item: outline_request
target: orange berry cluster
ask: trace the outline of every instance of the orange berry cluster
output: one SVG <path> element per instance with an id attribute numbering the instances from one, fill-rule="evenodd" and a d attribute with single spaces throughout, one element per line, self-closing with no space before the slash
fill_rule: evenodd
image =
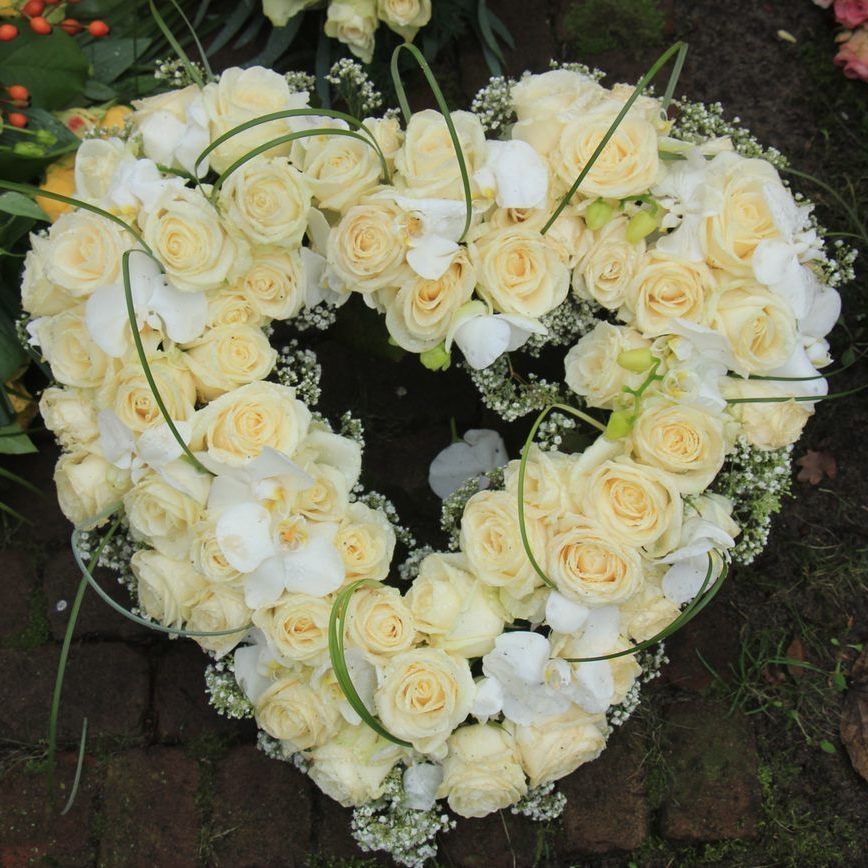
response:
<path id="1" fill-rule="evenodd" d="M 47 35 L 51 33 L 55 24 L 70 35 L 74 36 L 86 29 L 89 34 L 94 37 L 104 37 L 110 32 L 110 28 L 103 20 L 94 20 L 85 25 L 77 19 L 71 17 L 58 20 L 59 16 L 51 14 L 56 11 L 49 7 L 60 7 L 62 0 L 28 0 L 20 8 L 20 15 L 28 20 L 30 29 L 38 35 Z M 20 30 L 15 24 L 5 23 L 0 26 L 0 41 L 11 41 L 18 37 Z M 81 0 L 65 0 L 66 4 L 72 5 L 77 4 Z"/>
<path id="2" fill-rule="evenodd" d="M 0 99 L 1 102 L 14 108 L 25 108 L 29 103 L 30 97 L 30 93 L 27 88 L 20 84 L 18 85 L 11 85 L 5 88 L 8 99 Z M 5 120 L 12 126 L 20 129 L 26 127 L 28 123 L 28 118 L 24 113 L 16 111 L 7 111 Z"/>

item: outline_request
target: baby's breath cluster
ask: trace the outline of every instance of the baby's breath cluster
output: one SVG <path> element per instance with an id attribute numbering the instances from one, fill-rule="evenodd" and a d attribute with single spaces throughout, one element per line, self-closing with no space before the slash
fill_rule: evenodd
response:
<path id="1" fill-rule="evenodd" d="M 297 340 L 291 340 L 278 351 L 278 357 L 274 371 L 276 380 L 282 385 L 294 388 L 299 399 L 312 406 L 317 404 L 321 395 L 320 383 L 322 370 L 315 353 L 309 349 L 302 349 Z"/>
<path id="2" fill-rule="evenodd" d="M 312 330 L 325 331 L 333 325 L 337 316 L 335 308 L 325 303 L 312 306 L 306 306 L 302 308 L 293 320 L 292 325 L 300 332 Z"/>
<path id="3" fill-rule="evenodd" d="M 190 67 L 196 68 L 203 80 L 207 77 L 203 66 L 199 63 L 190 61 L 186 63 L 179 58 L 158 59 L 155 60 L 154 78 L 165 83 L 172 88 L 182 88 L 196 83 L 190 73 Z"/>
<path id="4" fill-rule="evenodd" d="M 363 118 L 372 115 L 375 110 L 382 106 L 383 100 L 382 94 L 377 90 L 361 63 L 349 58 L 342 58 L 333 65 L 325 77 L 327 82 L 333 85 L 348 107 L 352 115 Z"/>
<path id="5" fill-rule="evenodd" d="M 508 358 L 502 356 L 486 369 L 476 370 L 465 364 L 472 381 L 480 393 L 484 405 L 496 413 L 507 422 L 511 422 L 531 413 L 540 411 L 549 405 L 564 400 L 560 384 L 546 380 L 533 373 L 528 374 L 525 380 L 519 380 L 513 375 Z"/>
<path id="6" fill-rule="evenodd" d="M 493 76 L 486 85 L 477 92 L 471 104 L 471 110 L 479 119 L 484 129 L 488 132 L 499 133 L 513 121 L 514 114 L 511 91 L 514 81 L 503 76 Z"/>
<path id="7" fill-rule="evenodd" d="M 252 718 L 254 713 L 253 706 L 244 694 L 237 682 L 234 673 L 233 658 L 229 656 L 207 666 L 205 672 L 206 691 L 208 695 L 210 704 L 223 716 L 234 719 Z"/>
<path id="8" fill-rule="evenodd" d="M 349 411 L 345 411 L 340 418 L 340 422 L 338 431 L 341 435 L 357 442 L 363 451 L 365 447 L 365 438 L 364 423 Z"/>
<path id="9" fill-rule="evenodd" d="M 536 444 L 544 451 L 557 451 L 561 446 L 566 432 L 573 430 L 577 427 L 578 423 L 577 419 L 570 415 L 558 412 L 553 412 L 540 424 L 537 434 Z"/>
<path id="10" fill-rule="evenodd" d="M 290 89 L 290 93 L 295 93 L 310 92 L 314 90 L 316 85 L 316 77 L 301 71 L 288 71 L 284 76 Z"/>
<path id="11" fill-rule="evenodd" d="M 550 60 L 549 65 L 550 69 L 563 69 L 589 77 L 595 81 L 599 82 L 606 77 L 606 73 L 602 70 L 590 67 L 585 64 L 577 62 L 562 62 L 555 60 Z M 525 76 L 531 74 L 525 72 Z"/>
<path id="12" fill-rule="evenodd" d="M 404 805 L 405 800 L 401 767 L 397 766 L 386 779 L 384 792 L 381 798 L 356 808 L 353 813 L 351 827 L 353 836 L 364 852 L 384 851 L 389 853 L 395 862 L 408 868 L 421 868 L 429 860 L 437 856 L 436 835 L 454 828 L 457 823 L 435 805 L 431 810 L 425 811 L 407 809 Z"/>
<path id="13" fill-rule="evenodd" d="M 791 491 L 791 467 L 792 445 L 773 450 L 764 450 L 751 445 L 745 437 L 740 437 L 726 465 L 715 482 L 714 489 L 733 501 L 733 517 L 742 530 L 732 551 L 732 557 L 737 563 L 750 564 L 761 553 L 767 543 L 772 516 L 780 511 L 783 500 Z"/>
<path id="14" fill-rule="evenodd" d="M 436 551 L 430 546 L 426 545 L 412 550 L 407 557 L 398 568 L 400 578 L 402 582 L 410 583 L 418 576 L 421 563 L 426 557 Z"/>
<path id="15" fill-rule="evenodd" d="M 567 800 L 565 795 L 555 790 L 555 782 L 549 782 L 529 791 L 521 800 L 511 807 L 511 814 L 524 816 L 536 822 L 550 822 L 559 818 L 563 813 Z"/>
<path id="16" fill-rule="evenodd" d="M 538 357 L 544 348 L 550 346 L 565 346 L 573 344 L 578 338 L 592 330 L 600 320 L 601 307 L 592 300 L 578 298 L 571 293 L 562 304 L 541 318 L 541 322 L 547 329 L 547 334 L 533 334 L 521 350 L 532 357 Z"/>
<path id="17" fill-rule="evenodd" d="M 413 548 L 416 544 L 416 540 L 411 530 L 402 525 L 396 508 L 390 499 L 376 491 L 361 492 L 358 488 L 350 494 L 351 499 L 364 504 L 374 510 L 382 511 L 394 529 L 397 540 L 408 548 Z"/>
<path id="18" fill-rule="evenodd" d="M 606 714 L 610 733 L 617 727 L 622 726 L 633 714 L 641 703 L 641 694 L 642 686 L 660 676 L 662 667 L 670 661 L 666 655 L 664 642 L 660 642 L 657 646 L 637 655 L 636 659 L 642 670 L 641 674 L 632 685 L 623 701 L 619 705 L 611 707 Z"/>

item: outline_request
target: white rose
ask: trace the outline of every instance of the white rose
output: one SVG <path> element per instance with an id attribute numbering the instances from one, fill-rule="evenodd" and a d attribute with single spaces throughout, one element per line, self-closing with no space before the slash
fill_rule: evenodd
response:
<path id="1" fill-rule="evenodd" d="M 114 223 L 105 218 L 85 210 L 77 210 L 63 215 L 50 227 L 44 263 L 46 277 L 53 283 L 65 289 L 76 298 L 85 298 L 98 288 L 119 282 L 121 278 L 121 254 L 132 245 L 132 236 L 128 236 Z"/>
<path id="2" fill-rule="evenodd" d="M 265 379 L 271 371 L 277 360 L 277 353 L 261 330 L 247 325 L 227 325 L 208 330 L 199 340 L 185 345 L 185 360 L 194 381 L 199 398 L 204 402 L 210 401 L 240 386 Z"/>
<path id="3" fill-rule="evenodd" d="M 284 157 L 267 157 L 259 156 L 247 162 L 232 174 L 220 190 L 220 203 L 222 211 L 228 221 L 245 235 L 252 243 L 292 248 L 300 245 L 307 226 L 307 216 L 311 202 L 311 193 L 304 175 Z"/>
<path id="4" fill-rule="evenodd" d="M 617 364 L 618 355 L 623 351 L 650 347 L 650 343 L 633 329 L 600 321 L 591 332 L 583 336 L 565 357 L 565 381 L 570 389 L 584 398 L 590 406 L 608 409 L 618 408 L 624 397 L 624 387 L 638 388 L 644 380 L 644 374 L 633 373 Z"/>
<path id="5" fill-rule="evenodd" d="M 39 402 L 40 413 L 47 427 L 55 436 L 64 449 L 73 450 L 86 445 L 99 436 L 96 410 L 90 395 L 80 390 L 49 387 L 43 392 Z"/>
<path id="6" fill-rule="evenodd" d="M 345 807 L 362 805 L 382 795 L 386 777 L 405 752 L 399 747 L 382 738 L 365 724 L 353 725 L 345 724 L 331 740 L 311 751 L 308 756 L 311 761 L 309 776 L 324 793 Z"/>
<path id="7" fill-rule="evenodd" d="M 579 515 L 568 515 L 563 517 L 549 539 L 547 554 L 549 574 L 562 596 L 589 608 L 621 603 L 632 597 L 641 586 L 643 579 L 642 559 L 634 548 L 611 538 L 610 534 L 601 527 Z"/>
<path id="8" fill-rule="evenodd" d="M 200 190 L 182 189 L 165 196 L 153 210 L 143 213 L 142 222 L 143 238 L 163 265 L 172 284 L 179 290 L 185 292 L 197 292 L 215 287 L 243 270 L 249 261 L 249 252 L 243 240 L 228 233 L 218 214 Z"/>
<path id="9" fill-rule="evenodd" d="M 399 345 L 410 352 L 420 353 L 434 348 L 446 338 L 455 314 L 471 297 L 476 283 L 476 273 L 469 261 L 466 252 L 462 249 L 457 254 L 443 275 L 437 281 L 415 276 L 405 283 L 394 297 L 388 301 L 386 308 L 386 324 L 390 334 Z"/>
<path id="10" fill-rule="evenodd" d="M 438 796 L 446 797 L 450 808 L 461 817 L 480 818 L 514 804 L 527 793 L 527 784 L 514 737 L 503 728 L 488 724 L 475 724 L 458 729 L 449 740 L 447 756 L 443 764 L 444 775 Z"/>
<path id="11" fill-rule="evenodd" d="M 60 508 L 69 521 L 77 525 L 95 517 L 117 502 L 129 487 L 129 474 L 113 467 L 101 455 L 84 449 L 61 455 L 55 468 L 54 477 Z"/>
<path id="12" fill-rule="evenodd" d="M 399 738 L 412 742 L 414 747 L 422 753 L 438 753 L 452 732 L 469 714 L 475 692 L 475 686 L 467 660 L 433 648 L 419 648 L 400 653 L 392 657 L 384 667 L 382 679 L 375 693 L 375 705 L 380 719 L 387 730 Z"/>
<path id="13" fill-rule="evenodd" d="M 356 502 L 349 505 L 346 516 L 335 537 L 334 544 L 343 557 L 346 570 L 346 583 L 363 579 L 384 580 L 388 574 L 396 541 L 394 529 L 381 511 L 372 509 L 362 503 Z"/>
<path id="14" fill-rule="evenodd" d="M 460 554 L 435 553 L 427 556 L 421 563 L 418 574 L 407 594 L 406 601 L 416 621 L 417 628 L 426 635 L 427 644 L 466 658 L 481 657 L 493 648 L 495 639 L 502 633 L 506 615 L 494 590 L 481 583 L 471 572 L 464 556 Z"/>
<path id="15" fill-rule="evenodd" d="M 192 605 L 206 588 L 205 579 L 186 561 L 169 558 L 152 549 L 142 549 L 134 552 L 130 560 L 130 568 L 137 581 L 137 593 L 139 604 L 146 615 L 166 627 L 180 627 L 189 619 Z"/>
<path id="16" fill-rule="evenodd" d="M 242 629 L 220 636 L 204 636 L 194 637 L 195 641 L 204 649 L 222 657 L 247 636 L 251 612 L 244 602 L 244 594 L 239 590 L 218 584 L 211 586 L 200 595 L 192 605 L 186 629 L 205 632 L 221 632 L 241 627 Z"/>
<path id="17" fill-rule="evenodd" d="M 434 198 L 465 199 L 454 146 L 443 115 L 436 111 L 428 109 L 413 114 L 407 126 L 403 146 L 396 156 L 395 163 L 399 177 L 395 184 L 418 198 Z M 485 134 L 479 119 L 467 111 L 454 111 L 451 115 L 470 178 L 485 163 Z"/>
<path id="18" fill-rule="evenodd" d="M 634 243 L 628 241 L 626 232 L 629 219 L 625 216 L 617 216 L 595 234 L 594 242 L 575 268 L 572 279 L 574 291 L 580 297 L 594 300 L 608 310 L 616 310 L 625 303 L 629 286 L 643 261 L 646 247 L 644 240 Z"/>
<path id="19" fill-rule="evenodd" d="M 291 94 L 285 76 L 259 66 L 244 69 L 231 68 L 224 71 L 217 82 L 208 83 L 202 92 L 209 121 L 212 141 L 247 121 L 280 111 L 308 107 L 308 96 L 306 92 Z M 292 131 L 292 119 L 287 118 L 256 125 L 235 135 L 216 149 L 210 156 L 211 165 L 217 172 L 222 172 L 251 150 Z M 287 143 L 267 151 L 270 156 L 288 155 L 291 145 Z"/>
<path id="20" fill-rule="evenodd" d="M 634 319 L 633 325 L 647 338 L 672 333 L 673 320 L 684 320 L 705 325 L 712 310 L 717 290 L 716 282 L 709 268 L 703 263 L 684 260 L 652 252 L 646 259 L 644 265 L 631 282 L 625 299 L 626 305 Z"/>
<path id="21" fill-rule="evenodd" d="M 53 283 L 46 275 L 47 258 L 51 253 L 51 243 L 45 238 L 31 233 L 30 239 L 31 249 L 26 253 L 21 281 L 21 300 L 22 308 L 34 317 L 48 316 L 60 313 L 75 305 L 75 299 L 69 291 Z"/>
<path id="22" fill-rule="evenodd" d="M 579 192 L 587 196 L 621 199 L 646 192 L 655 184 L 660 173 L 657 131 L 654 126 L 632 111 L 621 122 L 579 187 Z M 598 108 L 582 114 L 564 125 L 557 144 L 549 158 L 553 171 L 560 179 L 565 188 L 570 188 L 608 131 L 618 112 L 618 107 L 604 104 Z"/>
<path id="23" fill-rule="evenodd" d="M 474 495 L 467 503 L 461 521 L 460 546 L 473 570 L 482 582 L 491 586 L 506 588 L 517 598 L 528 596 L 541 581 L 530 562 L 523 546 L 519 525 L 517 499 L 507 491 L 483 491 Z M 531 547 L 538 562 L 545 570 L 545 535 L 543 527 L 539 521 L 526 513 L 526 526 Z"/>
<path id="24" fill-rule="evenodd" d="M 337 226 L 329 234 L 327 246 L 327 260 L 338 278 L 343 281 L 348 290 L 364 293 L 370 293 L 386 287 L 398 287 L 414 274 L 405 261 L 406 247 L 398 228 L 402 212 L 394 201 L 382 199 L 369 200 L 348 209 Z"/>
<path id="25" fill-rule="evenodd" d="M 490 301 L 496 311 L 537 319 L 563 303 L 569 288 L 569 272 L 556 251 L 537 230 L 518 226 L 486 232 L 469 247 L 470 256 L 477 273 L 480 293 Z"/>
<path id="26" fill-rule="evenodd" d="M 275 27 L 284 27 L 290 20 L 303 11 L 311 6 L 316 5 L 317 0 L 263 0 L 263 14 L 267 17 Z"/>
<path id="27" fill-rule="evenodd" d="M 265 318 L 281 320 L 291 319 L 298 313 L 304 302 L 304 270 L 301 257 L 298 252 L 271 248 L 254 248 L 253 253 L 253 263 L 237 284 Z"/>
<path id="28" fill-rule="evenodd" d="M 736 360 L 748 373 L 763 374 L 774 370 L 788 361 L 796 345 L 798 334 L 796 319 L 790 307 L 781 297 L 758 285 L 744 282 L 738 282 L 728 285 L 720 296 L 711 326 L 724 334 L 730 343 Z"/>
<path id="29" fill-rule="evenodd" d="M 376 0 L 333 0 L 328 6 L 324 31 L 326 35 L 347 45 L 352 53 L 366 64 L 372 61 L 374 46 L 374 33 L 378 25 L 376 13 Z"/>
<path id="30" fill-rule="evenodd" d="M 124 506 L 133 538 L 147 542 L 167 557 L 184 558 L 190 550 L 194 526 L 204 518 L 204 507 L 210 486 L 210 477 L 199 473 L 190 465 L 180 459 L 168 466 L 167 471 L 189 494 L 183 492 L 169 484 L 161 475 L 151 472 L 124 496 Z"/>
<path id="31" fill-rule="evenodd" d="M 137 358 L 124 364 L 107 376 L 102 386 L 97 393 L 97 404 L 100 409 L 111 408 L 123 423 L 134 432 L 141 432 L 165 421 L 140 363 Z M 148 360 L 152 376 L 165 406 L 173 421 L 187 421 L 193 417 L 196 398 L 195 383 L 186 364 L 184 354 L 177 350 L 152 356 Z"/>
<path id="32" fill-rule="evenodd" d="M 377 12 L 379 19 L 408 42 L 412 41 L 419 29 L 425 26 L 431 19 L 431 0 L 377 0 Z"/>
<path id="33" fill-rule="evenodd" d="M 268 382 L 255 382 L 237 389 L 218 398 L 196 414 L 193 421 L 192 448 L 207 451 L 214 460 L 238 466 L 258 456 L 266 445 L 291 457 L 307 433 L 310 422 L 310 412 L 304 404 L 296 399 L 294 389 Z"/>
<path id="34" fill-rule="evenodd" d="M 217 540 L 216 533 L 216 527 L 213 521 L 207 521 L 195 526 L 190 554 L 190 558 L 195 569 L 213 583 L 240 585 L 244 576 L 227 561 Z"/>
<path id="35" fill-rule="evenodd" d="M 397 588 L 384 586 L 380 587 L 362 587 L 353 594 L 347 611 L 346 626 L 347 640 L 375 659 L 384 655 L 392 655 L 409 649 L 415 643 L 416 629 L 413 616 Z"/>
<path id="36" fill-rule="evenodd" d="M 252 617 L 252 623 L 263 632 L 271 648 L 280 657 L 314 666 L 328 658 L 328 627 L 332 604 L 332 600 L 295 593 L 285 593 L 272 605 L 255 610 Z"/>
<path id="37" fill-rule="evenodd" d="M 762 401 L 755 403 L 730 404 L 729 411 L 740 424 L 742 432 L 753 445 L 761 449 L 778 449 L 794 443 L 800 438 L 805 425 L 813 412 L 812 408 L 804 402 L 798 402 L 794 400 L 767 402 Z M 787 396 L 786 384 L 765 381 L 730 378 L 724 381 L 722 392 L 727 399 L 757 399 L 782 398 Z"/>
<path id="38" fill-rule="evenodd" d="M 597 758 L 606 746 L 607 723 L 604 714 L 589 714 L 574 704 L 568 711 L 535 725 L 517 725 L 509 723 L 505 726 L 513 735 L 523 768 L 529 779 L 530 788 L 535 788 L 567 776 L 580 766 Z"/>
<path id="39" fill-rule="evenodd" d="M 304 176 L 320 209 L 342 212 L 379 185 L 382 168 L 378 154 L 370 144 L 347 136 L 323 136 L 306 139 L 303 164 Z"/>
<path id="40" fill-rule="evenodd" d="M 630 435 L 632 454 L 639 462 L 668 471 L 682 494 L 699 494 L 710 485 L 722 466 L 727 449 L 722 418 L 695 406 L 676 404 L 649 402 L 644 405 Z"/>

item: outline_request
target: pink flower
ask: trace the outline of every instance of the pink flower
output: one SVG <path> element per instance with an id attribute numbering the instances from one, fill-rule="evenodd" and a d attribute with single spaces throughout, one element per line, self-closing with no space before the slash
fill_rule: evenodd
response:
<path id="1" fill-rule="evenodd" d="M 834 9 L 837 19 L 841 24 L 848 28 L 853 29 L 868 21 L 868 0 L 835 0 Z"/>
<path id="2" fill-rule="evenodd" d="M 835 64 L 844 67 L 843 71 L 846 76 L 854 79 L 858 78 L 868 82 L 868 27 L 861 27 L 851 35 L 849 39 L 841 44 L 839 51 L 835 58 Z"/>

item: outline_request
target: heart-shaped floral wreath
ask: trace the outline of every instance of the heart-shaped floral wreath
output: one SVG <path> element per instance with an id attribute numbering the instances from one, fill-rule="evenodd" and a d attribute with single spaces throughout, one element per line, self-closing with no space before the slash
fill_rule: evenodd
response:
<path id="1" fill-rule="evenodd" d="M 588 69 L 567 66 L 512 82 L 495 78 L 467 111 L 448 112 L 421 54 L 404 45 L 422 65 L 442 110 L 411 113 L 396 76 L 403 114 L 365 120 L 312 107 L 288 78 L 263 68 L 238 69 L 137 103 L 124 135 L 85 140 L 75 158 L 76 199 L 46 193 L 72 208 L 31 242 L 22 287 L 26 331 L 58 381 L 41 396 L 42 415 L 64 449 L 55 476 L 61 508 L 76 526 L 72 544 L 87 581 L 124 614 L 170 634 L 191 636 L 214 657 L 206 676 L 213 704 L 228 716 L 255 716 L 265 752 L 298 765 L 333 799 L 357 807 L 353 831 L 365 849 L 387 849 L 407 865 L 433 855 L 432 837 L 451 822 L 437 798 L 462 817 L 480 817 L 507 806 L 543 819 L 564 806 L 552 783 L 599 755 L 662 662 L 661 641 L 712 600 L 733 557 L 747 563 L 763 547 L 770 513 L 788 483 L 789 450 L 827 385 L 816 369 L 830 362 L 825 337 L 840 313 L 837 287 L 851 271 L 847 254 L 829 255 L 810 210 L 780 179 L 781 155 L 766 151 L 713 107 L 673 101 L 643 93 L 651 79 L 682 46 L 671 48 L 638 85 L 605 89 Z M 352 292 L 382 313 L 391 339 L 433 369 L 448 367 L 456 346 L 488 404 L 509 420 L 538 411 L 521 459 L 457 488 L 443 508 L 451 551 L 414 550 L 396 575 L 389 570 L 400 527 L 390 502 L 359 487 L 363 443 L 359 423 L 345 415 L 337 429 L 310 408 L 318 396 L 316 358 L 294 341 L 271 342 L 276 325 L 327 328 Z M 565 386 L 514 373 L 520 347 L 527 367 L 544 346 L 566 346 Z M 91 572 L 99 562 L 117 570 L 139 603 L 129 612 L 98 586 Z M 601 431 L 591 447 L 570 455 L 556 448 L 577 419 Z"/>

